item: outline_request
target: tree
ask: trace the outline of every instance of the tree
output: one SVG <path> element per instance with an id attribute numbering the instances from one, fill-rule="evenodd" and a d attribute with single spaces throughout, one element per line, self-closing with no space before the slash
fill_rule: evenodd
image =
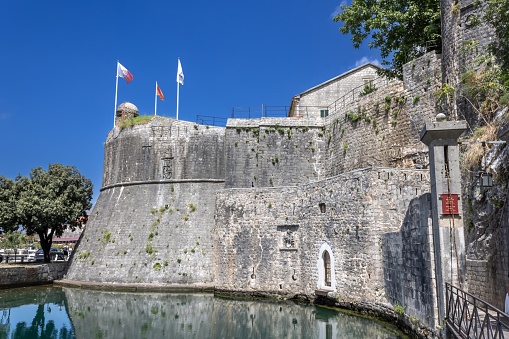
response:
<path id="1" fill-rule="evenodd" d="M 0 234 L 7 232 L 12 231 L 17 229 L 15 219 L 15 202 L 13 188 L 14 184 L 11 179 L 0 176 Z"/>
<path id="2" fill-rule="evenodd" d="M 497 39 L 492 43 L 491 48 L 493 54 L 497 57 L 497 61 L 502 66 L 504 73 L 504 77 L 503 79 L 507 86 L 509 86 L 509 2 L 506 0 L 487 0 L 487 6 L 485 11 L 484 20 L 486 22 L 494 27 Z"/>
<path id="3" fill-rule="evenodd" d="M 344 34 L 351 34 L 354 47 L 358 48 L 367 38 L 369 48 L 379 48 L 382 58 L 382 65 L 391 67 L 380 72 L 385 76 L 402 78 L 402 66 L 407 62 L 432 50 L 441 49 L 440 0 L 353 0 L 351 5 L 343 4 L 339 7 L 343 10 L 332 19 L 336 22 L 344 23 L 340 28 L 340 32 Z"/>
<path id="4" fill-rule="evenodd" d="M 0 180 L 0 202 L 9 208 L 0 209 L 0 227 L 6 230 L 15 228 L 19 225 L 25 229 L 27 235 L 38 234 L 41 247 L 44 252 L 44 262 L 50 262 L 49 254 L 52 244 L 53 236 L 61 236 L 66 229 L 73 231 L 77 228 L 81 228 L 86 218 L 86 211 L 91 208 L 92 190 L 92 184 L 90 180 L 81 175 L 75 167 L 51 164 L 47 172 L 40 167 L 32 170 L 29 177 L 18 176 L 11 185 L 8 179 Z M 10 187 L 10 198 L 6 200 L 5 195 Z"/>

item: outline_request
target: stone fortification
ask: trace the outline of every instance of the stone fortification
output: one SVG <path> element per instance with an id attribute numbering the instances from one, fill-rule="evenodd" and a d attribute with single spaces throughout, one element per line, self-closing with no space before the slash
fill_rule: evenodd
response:
<path id="1" fill-rule="evenodd" d="M 215 127 L 210 127 L 159 117 L 155 117 L 148 125 L 137 125 L 123 129 L 116 128 L 109 132 L 105 147 L 105 158 L 103 174 L 103 186 L 107 187 L 115 184 L 141 181 L 175 179 L 219 179 L 224 180 L 224 129 Z"/>
<path id="2" fill-rule="evenodd" d="M 109 134 L 105 148 L 104 184 L 99 198 L 91 214 L 87 227 L 80 240 L 79 249 L 75 254 L 67 278 L 84 281 L 131 283 L 145 283 L 150 282 L 186 284 L 212 284 L 213 250 L 212 235 L 215 195 L 215 191 L 224 186 L 224 133 L 218 133 L 223 130 L 162 118 L 155 118 L 148 124 L 129 127 L 123 130 L 115 129 Z"/>
<path id="3" fill-rule="evenodd" d="M 238 187 L 263 187 L 284 186 L 301 184 L 316 180 L 323 174 L 324 144 L 324 124 L 323 119 L 269 118 L 263 119 L 229 119 L 226 129 L 225 151 L 226 164 L 226 178 L 225 187 L 229 188 Z"/>
<path id="4" fill-rule="evenodd" d="M 424 193 L 429 187 L 429 171 L 379 168 L 354 171 L 306 185 L 278 188 L 222 190 L 218 192 L 216 205 L 215 250 L 215 283 L 217 289 L 250 293 L 263 292 L 275 295 L 293 296 L 298 293 L 313 295 L 316 290 L 336 290 L 336 297 L 345 302 L 378 304 L 390 302 L 407 306 L 409 314 L 429 323 L 429 315 L 433 316 L 434 298 L 434 283 L 429 244 L 429 197 Z M 332 253 L 332 286 L 326 286 L 321 260 L 325 248 Z"/>
<path id="5" fill-rule="evenodd" d="M 436 317 L 435 286 L 429 234 L 429 183 L 427 149 L 419 140 L 418 132 L 435 114 L 435 99 L 431 91 L 439 76 L 437 57 L 432 52 L 406 66 L 404 82 L 395 81 L 357 98 L 325 118 L 297 118 L 229 119 L 226 128 L 214 128 L 156 116 L 147 124 L 114 129 L 109 134 L 105 146 L 103 185 L 66 277 L 70 280 L 113 286 L 151 283 L 176 287 L 215 288 L 221 291 L 302 297 L 311 300 L 319 296 L 328 296 L 349 305 L 386 310 L 395 305 L 403 306 L 408 314 L 433 328 Z"/>

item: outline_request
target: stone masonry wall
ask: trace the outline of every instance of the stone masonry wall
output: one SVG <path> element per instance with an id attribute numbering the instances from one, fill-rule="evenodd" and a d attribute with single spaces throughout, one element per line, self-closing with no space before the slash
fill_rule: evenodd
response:
<path id="1" fill-rule="evenodd" d="M 265 187 L 295 185 L 305 183 L 316 180 L 322 172 L 324 152 L 323 133 L 323 123 L 321 119 L 268 118 L 244 120 L 240 119 L 230 119 L 227 126 L 225 139 L 226 177 L 225 187 Z"/>
<path id="2" fill-rule="evenodd" d="M 135 283 L 212 284 L 213 278 L 212 235 L 215 195 L 216 190 L 224 186 L 224 129 L 206 127 L 156 116 L 150 123 L 111 131 L 105 146 L 105 159 L 103 188 L 92 212 L 66 278 L 73 280 L 100 282 Z"/>
<path id="3" fill-rule="evenodd" d="M 419 230 L 419 234 L 406 233 L 402 236 L 410 243 L 423 244 L 427 241 L 428 224 L 426 216 L 424 231 L 419 215 L 430 205 L 418 199 L 429 187 L 429 175 L 427 171 L 377 168 L 372 170 L 358 170 L 302 186 L 255 189 L 231 189 L 219 191 L 216 203 L 216 227 L 214 231 L 215 279 L 217 289 L 240 291 L 250 293 L 263 292 L 291 296 L 301 293 L 312 296 L 319 285 L 318 265 L 320 249 L 325 243 L 331 248 L 334 262 L 336 296 L 344 300 L 384 303 L 390 295 L 391 281 L 384 281 L 384 271 L 391 268 L 391 279 L 408 282 L 401 290 L 407 291 L 408 297 L 400 302 L 407 302 L 414 315 L 423 321 L 428 321 L 426 315 L 435 300 L 417 285 L 425 281 L 427 288 L 433 286 L 430 270 L 418 270 L 429 265 L 429 253 L 423 253 L 422 257 L 414 258 L 412 275 L 408 276 L 406 270 L 396 269 L 383 261 L 385 251 L 389 251 L 393 243 L 385 235 L 399 232 L 402 227 Z M 410 295 L 420 298 L 418 302 L 412 302 Z M 403 260 L 400 256 L 394 258 L 395 263 Z M 320 204 L 324 204 L 326 210 L 321 213 Z M 413 213 L 414 208 L 421 212 Z"/>
<path id="4" fill-rule="evenodd" d="M 13 266 L 5 266 L 0 269 L 0 288 L 9 288 L 45 284 L 49 284 L 53 282 L 53 280 L 61 279 L 67 271 L 67 262 L 62 263 L 56 263 L 37 265 L 31 265 L 29 264 L 21 266 L 11 265 Z"/>
<path id="5" fill-rule="evenodd" d="M 359 98 L 348 107 L 328 117 L 325 122 L 325 170 L 327 175 L 334 175 L 360 168 L 371 166 L 378 166 L 416 168 L 424 168 L 428 167 L 427 147 L 419 141 L 419 133 L 426 121 L 432 121 L 436 115 L 435 99 L 433 94 L 440 75 L 440 63 L 435 53 L 429 53 L 404 67 L 404 83 L 394 83 Z"/>
<path id="6" fill-rule="evenodd" d="M 110 132 L 105 146 L 105 157 L 103 175 L 103 187 L 114 184 L 120 183 L 153 180 L 178 179 L 224 179 L 224 128 L 209 127 L 162 117 L 155 117 L 150 123 L 143 125 L 137 125 L 121 130 L 117 127 Z"/>
<path id="7" fill-rule="evenodd" d="M 384 235 L 381 246 L 385 249 L 383 257 L 385 288 L 388 300 L 394 305 L 400 305 L 404 307 L 406 313 L 412 317 L 416 317 L 433 328 L 438 315 L 435 302 L 436 296 L 435 264 L 433 258 L 433 251 L 431 221 L 431 204 L 429 194 L 425 194 L 412 200 L 406 214 L 400 231 Z"/>
<path id="8" fill-rule="evenodd" d="M 307 91 L 298 96 L 296 108 L 297 110 L 297 115 L 301 115 L 305 117 L 311 117 L 320 118 L 320 109 L 326 109 L 328 105 L 348 94 L 354 89 L 365 85 L 365 80 L 374 79 L 377 77 L 377 68 L 371 65 L 366 65 L 364 66 L 352 71 L 343 76 L 338 76 L 336 79 L 326 83 L 323 86 L 319 85 L 315 88 Z"/>
<path id="9" fill-rule="evenodd" d="M 92 212 L 66 278 L 71 280 L 101 282 L 133 283 L 213 284 L 213 250 L 212 235 L 215 194 L 216 190 L 222 187 L 222 183 L 198 182 L 177 182 L 158 184 L 145 184 L 111 188 L 102 192 Z"/>

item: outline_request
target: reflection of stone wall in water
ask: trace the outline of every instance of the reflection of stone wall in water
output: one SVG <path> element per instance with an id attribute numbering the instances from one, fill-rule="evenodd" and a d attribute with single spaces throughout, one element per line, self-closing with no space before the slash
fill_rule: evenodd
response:
<path id="1" fill-rule="evenodd" d="M 67 307 L 78 338 L 98 337 L 111 338 L 142 338 L 147 336 L 156 338 L 329 338 L 327 332 L 335 336 L 342 334 L 357 338 L 367 337 L 388 338 L 391 334 L 379 325 L 368 320 L 308 305 L 285 302 L 276 303 L 272 302 L 220 299 L 206 294 L 200 295 L 104 292 L 76 289 L 64 289 L 67 299 Z"/>

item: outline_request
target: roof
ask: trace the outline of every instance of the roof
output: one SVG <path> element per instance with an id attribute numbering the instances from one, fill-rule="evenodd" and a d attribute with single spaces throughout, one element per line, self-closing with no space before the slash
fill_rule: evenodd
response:
<path id="1" fill-rule="evenodd" d="M 79 237 L 71 237 L 69 238 L 55 238 L 51 241 L 56 242 L 74 242 L 78 241 Z"/>

